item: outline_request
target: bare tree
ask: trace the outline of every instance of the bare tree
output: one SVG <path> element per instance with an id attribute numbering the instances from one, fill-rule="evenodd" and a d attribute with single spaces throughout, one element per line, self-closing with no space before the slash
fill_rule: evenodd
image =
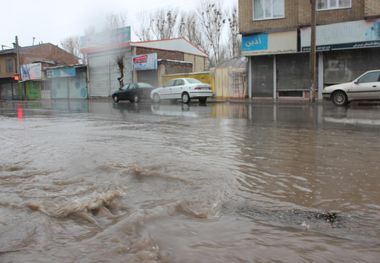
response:
<path id="1" fill-rule="evenodd" d="M 134 31 L 136 35 L 139 39 L 141 41 L 147 41 L 154 40 L 154 38 L 151 31 L 150 24 L 150 14 L 147 14 L 146 12 L 142 12 L 138 14 L 139 20 L 139 25 L 138 27 L 134 27 Z"/>
<path id="2" fill-rule="evenodd" d="M 203 49 L 204 49 L 204 41 L 202 36 L 202 32 L 200 31 L 200 27 L 197 16 L 195 12 L 189 12 L 185 13 L 182 13 L 178 31 L 179 36 L 186 38 L 189 41 L 193 44 Z"/>
<path id="3" fill-rule="evenodd" d="M 209 59 L 211 65 L 215 65 L 219 63 L 223 54 L 222 42 L 223 30 L 226 20 L 224 17 L 222 7 L 218 1 L 208 0 L 203 0 L 201 4 L 197 10 L 198 17 L 202 32 L 205 37 L 205 46 L 209 52 L 210 56 Z"/>
<path id="4" fill-rule="evenodd" d="M 152 40 L 157 40 L 174 38 L 179 36 L 179 33 L 181 21 L 180 15 L 177 9 L 159 9 L 159 10 L 149 13 L 144 12 L 139 14 L 140 27 L 134 31 L 141 41 Z"/>
<path id="5" fill-rule="evenodd" d="M 174 9 L 162 9 L 160 10 L 155 11 L 157 12 L 151 14 L 150 24 L 150 28 L 153 35 L 156 39 L 169 39 L 178 36 L 177 31 L 179 21 L 178 16 L 178 10 Z"/>
<path id="6" fill-rule="evenodd" d="M 79 37 L 75 36 L 71 36 L 73 37 L 68 37 L 62 41 L 61 42 L 61 47 L 68 52 L 74 55 L 74 56 L 81 57 L 80 46 L 80 41 Z"/>
<path id="7" fill-rule="evenodd" d="M 107 15 L 105 19 L 104 27 L 104 31 L 106 31 L 113 30 L 118 28 L 125 27 L 127 23 L 127 17 L 125 14 L 121 13 L 117 14 L 116 13 L 112 13 L 108 15 Z"/>
<path id="8" fill-rule="evenodd" d="M 230 12 L 227 12 L 226 15 L 228 22 L 228 49 L 230 53 L 230 57 L 236 57 L 241 55 L 241 48 L 240 50 L 241 44 L 241 36 L 239 30 L 239 22 L 238 9 L 236 5 L 235 5 Z"/>

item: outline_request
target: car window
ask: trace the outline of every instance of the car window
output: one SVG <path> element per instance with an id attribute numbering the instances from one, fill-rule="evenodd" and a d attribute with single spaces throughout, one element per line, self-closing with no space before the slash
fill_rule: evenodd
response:
<path id="1" fill-rule="evenodd" d="M 187 81 L 188 83 L 193 84 L 198 84 L 202 83 L 202 82 L 196 79 L 188 78 Z"/>
<path id="2" fill-rule="evenodd" d="M 135 83 L 131 83 L 129 87 L 129 90 L 135 89 L 137 86 Z"/>
<path id="3" fill-rule="evenodd" d="M 185 83 L 183 79 L 177 79 L 175 82 L 174 86 L 180 86 L 185 85 Z"/>
<path id="4" fill-rule="evenodd" d="M 175 80 L 169 80 L 165 85 L 165 87 L 170 87 L 174 86 Z"/>
<path id="5" fill-rule="evenodd" d="M 126 90 L 129 89 L 130 84 L 127 84 L 123 86 L 122 90 Z"/>
<path id="6" fill-rule="evenodd" d="M 380 73 L 378 72 L 371 72 L 369 73 L 368 73 L 360 78 L 358 82 L 361 83 L 366 83 L 377 82 L 379 81 L 379 77 Z"/>
<path id="7" fill-rule="evenodd" d="M 153 87 L 149 84 L 147 83 L 138 83 L 138 87 L 144 89 L 149 89 Z"/>

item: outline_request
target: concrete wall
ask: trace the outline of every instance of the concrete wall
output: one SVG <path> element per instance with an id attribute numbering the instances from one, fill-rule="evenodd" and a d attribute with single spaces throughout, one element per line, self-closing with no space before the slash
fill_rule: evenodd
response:
<path id="1" fill-rule="evenodd" d="M 184 61 L 191 62 L 193 65 L 193 71 L 196 72 L 202 72 L 206 70 L 206 60 L 207 58 L 199 56 L 197 56 L 189 54 L 184 54 Z"/>

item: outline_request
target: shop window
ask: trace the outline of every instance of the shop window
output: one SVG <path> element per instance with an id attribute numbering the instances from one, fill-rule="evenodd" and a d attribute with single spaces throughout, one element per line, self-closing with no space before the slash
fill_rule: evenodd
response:
<path id="1" fill-rule="evenodd" d="M 284 18 L 285 16 L 285 11 L 284 0 L 253 0 L 253 19 L 256 20 L 262 20 L 273 19 Z"/>
<path id="2" fill-rule="evenodd" d="M 317 0 L 316 5 L 317 5 L 317 9 L 318 11 L 329 10 L 337 9 L 350 8 L 352 7 L 352 0 Z"/>

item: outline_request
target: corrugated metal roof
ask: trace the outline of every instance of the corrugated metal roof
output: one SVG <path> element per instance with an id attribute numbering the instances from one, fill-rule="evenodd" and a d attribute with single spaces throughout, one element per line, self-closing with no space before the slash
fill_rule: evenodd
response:
<path id="1" fill-rule="evenodd" d="M 175 39 L 159 40 L 154 41 L 136 42 L 132 42 L 130 46 L 139 47 L 157 49 L 163 50 L 174 51 L 178 51 L 183 52 L 189 54 L 205 57 L 209 57 L 205 53 L 185 39 L 183 38 L 179 38 Z"/>

